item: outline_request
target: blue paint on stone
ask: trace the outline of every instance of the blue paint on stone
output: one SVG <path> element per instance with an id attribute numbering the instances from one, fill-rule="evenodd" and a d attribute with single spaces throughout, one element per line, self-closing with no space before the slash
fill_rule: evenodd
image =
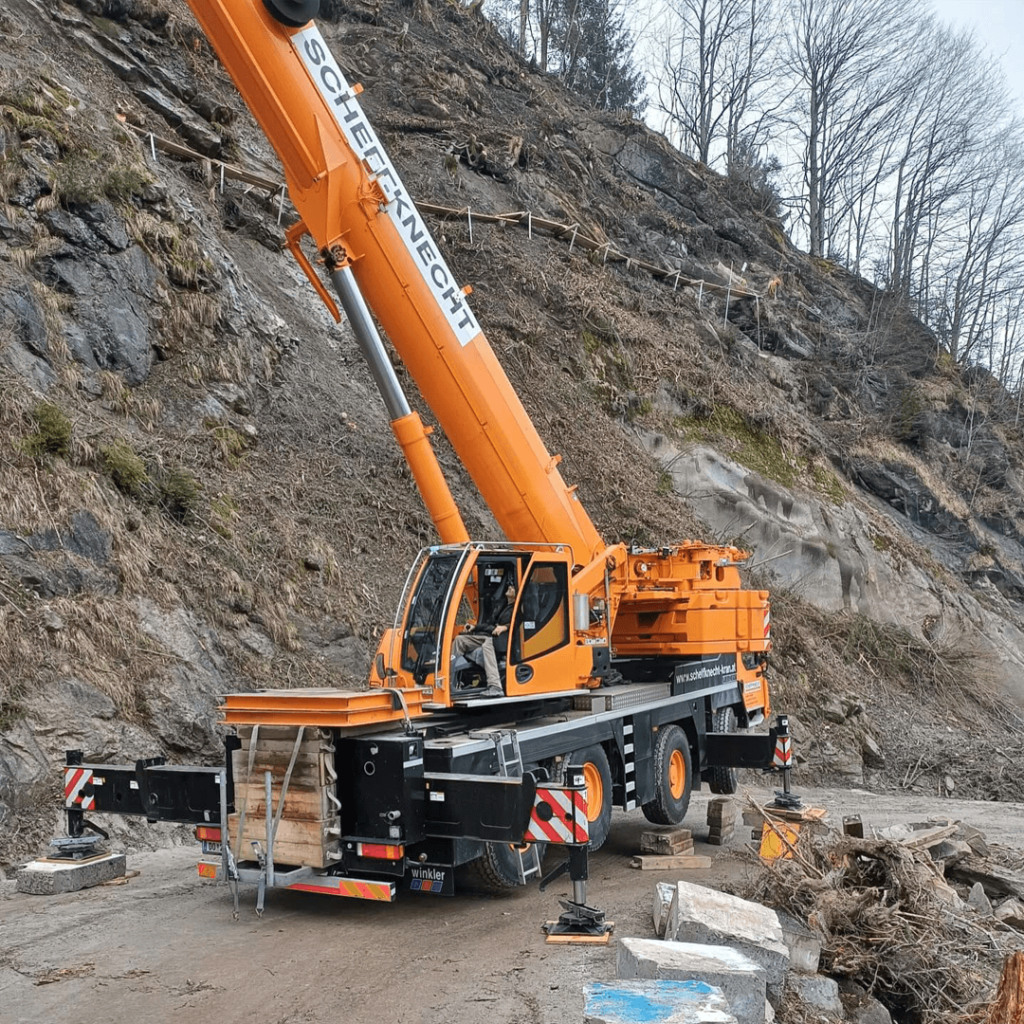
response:
<path id="1" fill-rule="evenodd" d="M 708 1008 L 709 997 L 720 996 L 720 990 L 704 982 L 695 980 L 683 981 L 650 980 L 642 982 L 642 991 L 638 991 L 639 986 L 629 987 L 622 983 L 618 984 L 593 983 L 587 986 L 586 1001 L 586 1014 L 630 1024 L 658 1024 L 671 1019 L 680 1020 L 680 1013 L 686 1009 L 697 1011 Z"/>

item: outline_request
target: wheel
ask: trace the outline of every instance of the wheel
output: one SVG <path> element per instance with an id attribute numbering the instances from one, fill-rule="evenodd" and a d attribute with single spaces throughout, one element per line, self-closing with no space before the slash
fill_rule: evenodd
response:
<path id="1" fill-rule="evenodd" d="M 497 843 L 487 843 L 482 855 L 464 866 L 461 872 L 460 888 L 465 888 L 494 895 L 509 896 L 520 887 L 518 857 L 520 848 L 511 844 Z M 547 843 L 537 844 L 539 855 L 542 863 Z M 538 876 L 531 876 L 529 880 L 534 880 Z"/>
<path id="2" fill-rule="evenodd" d="M 655 798 L 641 807 L 647 820 L 655 824 L 673 825 L 682 823 L 688 807 L 691 790 L 691 758 L 688 740 L 684 731 L 676 724 L 661 727 L 656 737 L 653 764 L 656 793 Z"/>
<path id="3" fill-rule="evenodd" d="M 587 815 L 589 823 L 589 850 L 594 853 L 603 846 L 609 834 L 612 811 L 612 782 L 610 766 L 607 755 L 601 745 L 595 744 L 568 755 L 567 763 L 582 766 L 587 792 Z"/>
<path id="4" fill-rule="evenodd" d="M 735 794 L 738 789 L 738 772 L 736 768 L 715 766 L 711 769 L 709 781 L 709 788 L 712 793 L 730 795 Z M 713 719 L 713 733 L 728 733 L 737 731 L 737 716 L 733 707 L 723 707 L 714 712 Z"/>

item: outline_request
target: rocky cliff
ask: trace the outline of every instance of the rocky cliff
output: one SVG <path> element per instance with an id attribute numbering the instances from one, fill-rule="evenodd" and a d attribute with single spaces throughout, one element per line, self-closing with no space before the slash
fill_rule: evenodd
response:
<path id="1" fill-rule="evenodd" d="M 1024 594 L 1021 438 L 1015 401 L 984 373 L 951 365 L 926 329 L 864 281 L 793 249 L 769 193 L 689 162 L 639 122 L 586 109 L 552 79 L 517 61 L 484 19 L 454 3 L 330 0 L 321 26 L 413 192 L 460 279 L 473 285 L 473 308 L 547 444 L 607 538 L 648 543 L 693 537 L 732 541 L 752 550 L 751 574 L 774 589 L 776 703 L 797 711 L 808 767 L 878 784 L 941 786 L 1002 796 L 1019 784 Z M 94 759 L 125 760 L 162 750 L 184 760 L 216 752 L 216 694 L 252 686 L 360 685 L 377 634 L 392 619 L 407 563 L 433 533 L 346 327 L 336 327 L 281 244 L 293 217 L 275 159 L 186 10 L 177 0 L 8 0 L 0 23 L 0 381 L 0 862 L 23 854 L 54 828 L 60 752 L 80 746 Z M 437 448 L 472 535 L 492 537 L 497 528 L 440 435 Z"/>

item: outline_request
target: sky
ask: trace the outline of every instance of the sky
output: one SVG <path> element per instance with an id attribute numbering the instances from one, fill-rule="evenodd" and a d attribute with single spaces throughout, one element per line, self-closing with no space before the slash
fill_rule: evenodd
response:
<path id="1" fill-rule="evenodd" d="M 932 0 L 932 5 L 939 17 L 954 25 L 973 28 L 979 41 L 1001 60 L 1009 87 L 1016 97 L 1018 110 L 1024 115 L 1024 0 Z"/>

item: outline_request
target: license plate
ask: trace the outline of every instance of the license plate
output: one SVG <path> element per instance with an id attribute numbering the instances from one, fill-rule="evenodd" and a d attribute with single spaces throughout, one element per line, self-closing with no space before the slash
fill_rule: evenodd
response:
<path id="1" fill-rule="evenodd" d="M 222 842 L 203 840 L 201 843 L 203 854 L 213 854 L 218 855 L 222 854 Z"/>

